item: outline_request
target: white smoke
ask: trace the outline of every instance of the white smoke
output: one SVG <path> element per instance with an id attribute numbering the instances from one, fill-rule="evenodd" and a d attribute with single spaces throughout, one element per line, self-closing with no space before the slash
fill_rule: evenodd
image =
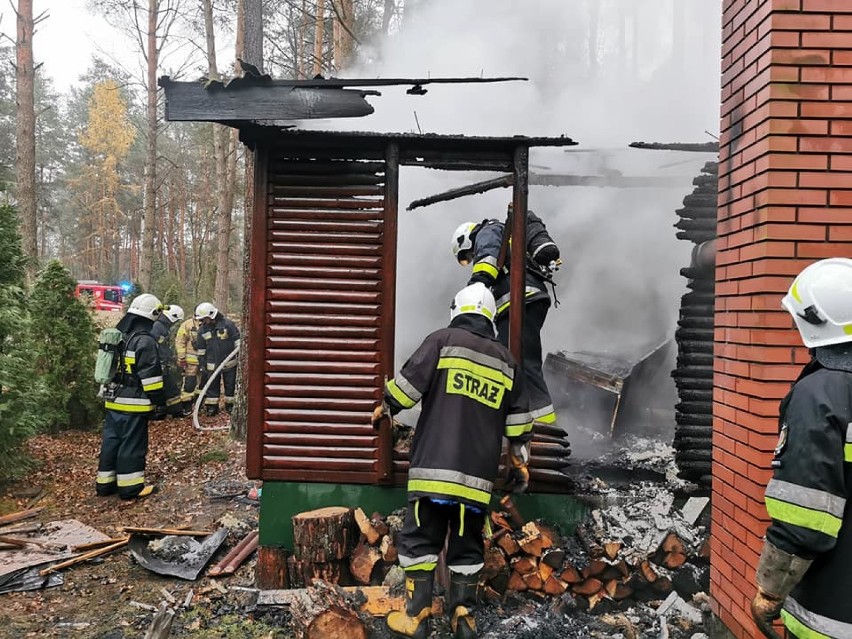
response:
<path id="1" fill-rule="evenodd" d="M 565 349 L 632 353 L 640 345 L 672 336 L 685 283 L 677 271 L 688 264 L 691 243 L 675 239 L 675 213 L 708 155 L 627 150 L 630 141 L 709 142 L 719 120 L 720 3 L 703 0 L 428 0 L 420 0 L 416 16 L 407 18 L 399 32 L 366 55 L 362 65 L 349 74 L 354 77 L 435 77 L 526 76 L 531 81 L 500 84 L 430 85 L 424 97 L 406 95 L 403 89 L 382 89 L 383 97 L 369 98 L 377 113 L 358 121 L 329 123 L 335 128 L 463 134 L 468 135 L 566 135 L 581 143 L 572 149 L 534 149 L 531 156 L 532 171 L 593 174 L 616 169 L 627 175 L 683 177 L 678 188 L 630 189 L 575 187 L 530 187 L 530 207 L 543 218 L 562 251 L 565 266 L 558 276 L 559 307 L 551 310 L 543 335 L 545 352 Z M 401 364 L 427 333 L 447 324 L 449 300 L 470 274 L 456 265 L 450 254 L 449 236 L 458 223 L 504 216 L 510 190 L 498 190 L 406 213 L 403 208 L 413 199 L 495 176 L 487 173 L 458 173 L 404 167 L 401 173 L 397 321 L 397 364 Z M 590 23 L 598 19 L 598 40 L 589 42 Z M 597 51 L 595 69 L 590 64 L 590 47 Z"/>

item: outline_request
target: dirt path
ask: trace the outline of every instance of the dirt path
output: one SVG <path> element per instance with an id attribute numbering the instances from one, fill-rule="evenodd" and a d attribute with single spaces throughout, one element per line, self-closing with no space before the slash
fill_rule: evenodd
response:
<path id="1" fill-rule="evenodd" d="M 146 478 L 160 487 L 159 493 L 138 503 L 124 503 L 116 497 L 96 498 L 94 482 L 100 438 L 98 433 L 69 432 L 53 436 L 40 436 L 28 442 L 31 456 L 40 464 L 29 476 L 0 492 L 0 514 L 21 509 L 29 499 L 14 497 L 28 489 L 44 488 L 49 492 L 37 505 L 46 507 L 37 520 L 43 522 L 73 518 L 112 536 L 124 525 L 161 527 L 186 525 L 202 529 L 212 527 L 225 513 L 256 527 L 257 507 L 239 500 L 210 498 L 210 488 L 242 490 L 251 485 L 244 475 L 245 445 L 230 440 L 225 432 L 198 432 L 187 418 L 151 423 Z M 157 606 L 164 598 L 163 587 L 182 603 L 191 588 L 195 592 L 191 607 L 179 610 L 173 628 L 172 637 L 217 637 L 274 638 L 290 636 L 267 623 L 253 620 L 241 612 L 241 590 L 222 592 L 204 576 L 193 582 L 160 577 L 136 565 L 127 551 L 112 554 L 99 564 L 85 564 L 65 570 L 65 585 L 33 592 L 0 595 L 0 638 L 41 637 L 70 637 L 82 639 L 125 639 L 143 637 L 153 613 L 130 603 L 135 602 Z M 234 576 L 220 580 L 224 586 L 254 586 L 253 563 L 247 564 Z M 227 423 L 227 416 L 219 416 L 218 423 Z"/>

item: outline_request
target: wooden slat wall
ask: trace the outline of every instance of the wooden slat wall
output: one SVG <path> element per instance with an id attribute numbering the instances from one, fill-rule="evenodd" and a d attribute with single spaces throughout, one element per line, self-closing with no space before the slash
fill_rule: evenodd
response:
<path id="1" fill-rule="evenodd" d="M 381 396 L 386 364 L 382 357 L 382 279 L 385 266 L 382 243 L 384 227 L 385 163 L 353 160 L 290 160 L 284 151 L 275 151 L 270 159 L 267 234 L 263 437 L 262 442 L 262 474 L 265 479 L 318 482 L 373 483 L 377 480 L 378 436 L 369 423 L 369 415 Z"/>

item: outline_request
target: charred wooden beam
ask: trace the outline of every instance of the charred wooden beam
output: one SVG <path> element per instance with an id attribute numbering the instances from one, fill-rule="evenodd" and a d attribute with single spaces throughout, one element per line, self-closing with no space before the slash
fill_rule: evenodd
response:
<path id="1" fill-rule="evenodd" d="M 601 175 L 546 174 L 530 173 L 529 182 L 531 186 L 549 186 L 564 187 L 575 186 L 598 187 L 629 188 L 661 188 L 683 186 L 685 182 L 684 177 L 674 176 L 643 176 Z"/>
<path id="2" fill-rule="evenodd" d="M 465 186 L 453 189 L 431 196 L 412 201 L 408 206 L 406 210 L 410 211 L 414 209 L 431 205 L 436 203 L 448 201 L 469 195 L 484 193 L 499 188 L 507 188 L 513 185 L 513 175 L 505 175 L 498 178 L 475 183 Z"/>
<path id="3" fill-rule="evenodd" d="M 667 150 L 687 152 L 714 153 L 719 153 L 719 142 L 689 143 L 658 143 L 634 142 L 628 145 L 632 148 L 647 150 Z"/>

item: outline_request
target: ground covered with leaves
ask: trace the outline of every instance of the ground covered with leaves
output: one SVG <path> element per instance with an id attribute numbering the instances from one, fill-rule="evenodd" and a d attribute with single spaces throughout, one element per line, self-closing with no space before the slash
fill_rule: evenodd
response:
<path id="1" fill-rule="evenodd" d="M 202 432 L 194 429 L 189 418 L 151 422 L 146 477 L 160 487 L 158 493 L 140 502 L 124 502 L 116 497 L 96 498 L 94 484 L 100 440 L 98 432 L 66 432 L 56 435 L 41 435 L 28 441 L 28 451 L 39 465 L 23 479 L 0 491 L 0 514 L 21 510 L 32 497 L 32 493 L 43 488 L 47 492 L 37 505 L 44 507 L 37 520 L 43 522 L 74 518 L 111 536 L 119 536 L 121 526 L 214 528 L 223 516 L 241 521 L 254 528 L 257 524 L 257 507 L 242 497 L 252 484 L 244 476 L 245 445 L 231 440 L 226 431 Z M 203 576 L 192 582 L 155 575 L 137 565 L 126 550 L 111 554 L 98 563 L 85 563 L 64 570 L 64 585 L 37 591 L 0 595 L 0 634 L 1 638 L 42 637 L 70 637 L 82 639 L 130 639 L 144 636 L 154 614 L 143 606 L 156 606 L 165 599 L 164 589 L 177 601 L 177 610 L 171 637 L 275 639 L 291 636 L 277 625 L 274 618 L 256 619 L 245 613 L 244 592 L 239 587 L 254 587 L 253 561 L 242 567 L 235 575 L 216 581 Z M 207 426 L 227 424 L 227 415 L 202 421 Z M 231 547 L 240 537 L 235 533 L 224 545 Z M 188 607 L 182 606 L 190 590 L 194 591 Z"/>

